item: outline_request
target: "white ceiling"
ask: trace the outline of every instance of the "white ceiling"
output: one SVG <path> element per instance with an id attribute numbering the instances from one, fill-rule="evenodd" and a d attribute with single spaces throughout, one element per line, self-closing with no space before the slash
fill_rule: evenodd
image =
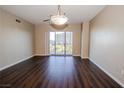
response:
<path id="1" fill-rule="evenodd" d="M 11 13 L 28 21 L 34 24 L 43 24 L 43 21 L 42 20 L 49 18 L 49 15 L 55 15 L 57 12 L 57 5 L 19 5 L 21 6 L 17 5 L 3 5 L 5 6 L 0 6 L 2 8 L 7 11 Z M 62 7 L 62 11 L 66 13 L 66 15 L 69 19 L 69 23 L 80 23 L 84 21 L 88 21 L 90 20 L 98 14 L 105 6 L 99 5 L 62 5 L 64 6 L 60 6 Z"/>

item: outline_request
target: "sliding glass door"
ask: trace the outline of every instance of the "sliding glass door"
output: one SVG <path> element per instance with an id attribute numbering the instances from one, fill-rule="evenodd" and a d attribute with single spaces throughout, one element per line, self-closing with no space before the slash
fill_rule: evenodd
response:
<path id="1" fill-rule="evenodd" d="M 50 32 L 50 54 L 53 55 L 72 55 L 72 32 Z"/>

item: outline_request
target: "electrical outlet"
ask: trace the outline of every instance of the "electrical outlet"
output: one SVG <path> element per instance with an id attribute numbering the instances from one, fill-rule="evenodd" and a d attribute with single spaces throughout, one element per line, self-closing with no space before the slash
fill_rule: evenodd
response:
<path id="1" fill-rule="evenodd" d="M 124 75 L 124 69 L 121 70 L 121 75 Z"/>

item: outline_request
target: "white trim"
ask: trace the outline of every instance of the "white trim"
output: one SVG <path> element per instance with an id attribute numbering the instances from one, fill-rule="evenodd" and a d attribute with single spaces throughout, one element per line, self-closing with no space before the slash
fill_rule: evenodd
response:
<path id="1" fill-rule="evenodd" d="M 124 84 L 119 80 L 111 74 L 106 70 L 101 67 L 101 66 L 97 64 L 90 58 L 88 59 L 92 61 L 90 62 L 92 62 L 97 66 L 104 72 L 114 80 L 120 85 L 123 87 L 124 87 Z"/>
<path id="2" fill-rule="evenodd" d="M 80 57 L 83 59 L 89 59 L 89 57 Z"/>
<path id="3" fill-rule="evenodd" d="M 1 68 L 0 67 L 0 71 L 1 71 L 12 66 L 24 61 L 33 57 L 35 56 L 33 54 L 32 56 L 25 58 L 14 63 L 8 65 Z"/>
<path id="4" fill-rule="evenodd" d="M 73 56 L 77 56 L 82 57 L 79 55 L 71 55 Z"/>

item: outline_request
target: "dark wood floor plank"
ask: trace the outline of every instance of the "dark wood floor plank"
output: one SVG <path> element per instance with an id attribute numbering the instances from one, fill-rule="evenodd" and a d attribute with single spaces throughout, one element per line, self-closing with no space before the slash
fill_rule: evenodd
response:
<path id="1" fill-rule="evenodd" d="M 113 88 L 116 87 L 114 88 L 122 87 L 113 80 L 105 73 L 89 60 L 87 59 L 83 59 L 83 61 L 80 57 L 64 56 L 44 56 L 44 57 L 37 56 L 30 59 L 15 65 L 2 71 L 0 71 L 0 87 L 7 87 L 24 88 L 22 87 L 28 88 L 32 88 L 30 87 L 37 88 Z"/>

